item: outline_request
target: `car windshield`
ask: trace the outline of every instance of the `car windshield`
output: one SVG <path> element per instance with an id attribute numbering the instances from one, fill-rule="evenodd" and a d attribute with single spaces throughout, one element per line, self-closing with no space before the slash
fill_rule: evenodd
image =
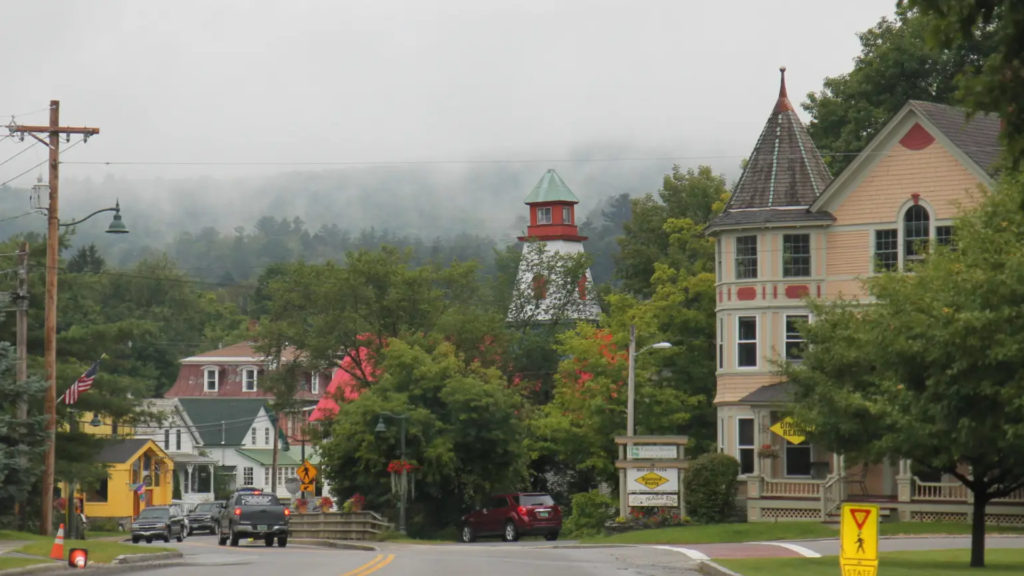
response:
<path id="1" fill-rule="evenodd" d="M 169 515 L 168 509 L 164 508 L 146 508 L 139 513 L 138 519 L 142 520 L 149 519 L 166 519 Z"/>
<path id="2" fill-rule="evenodd" d="M 549 506 L 554 505 L 554 502 L 550 495 L 544 494 L 523 494 L 518 497 L 519 504 L 523 506 Z"/>
<path id="3" fill-rule="evenodd" d="M 216 504 L 212 503 L 199 503 L 192 512 L 197 513 L 210 513 L 215 512 L 219 508 Z"/>

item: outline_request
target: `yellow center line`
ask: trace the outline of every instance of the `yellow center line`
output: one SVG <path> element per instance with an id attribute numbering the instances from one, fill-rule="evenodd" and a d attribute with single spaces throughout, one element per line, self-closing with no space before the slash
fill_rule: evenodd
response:
<path id="1" fill-rule="evenodd" d="M 378 555 L 371 561 L 355 569 L 340 575 L 343 576 L 364 576 L 380 569 L 389 564 L 394 558 L 394 554 L 390 554 L 385 557 L 382 555 Z"/>

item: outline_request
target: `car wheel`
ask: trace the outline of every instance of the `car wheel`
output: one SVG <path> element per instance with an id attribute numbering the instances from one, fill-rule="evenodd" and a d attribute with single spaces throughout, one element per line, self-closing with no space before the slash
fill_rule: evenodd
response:
<path id="1" fill-rule="evenodd" d="M 286 547 L 288 539 L 287 536 L 278 536 L 277 541 L 279 547 Z"/>
<path id="2" fill-rule="evenodd" d="M 185 537 L 184 529 L 179 529 L 176 540 L 178 543 L 183 542 L 183 541 Z"/>
<path id="3" fill-rule="evenodd" d="M 230 533 L 230 546 L 235 547 L 239 546 L 239 536 L 232 530 Z"/>
<path id="4" fill-rule="evenodd" d="M 131 539 L 132 543 L 134 544 L 138 544 L 141 539 L 140 537 L 133 536 Z"/>
<path id="5" fill-rule="evenodd" d="M 146 537 L 145 540 L 147 544 L 152 543 L 152 537 Z"/>
<path id="6" fill-rule="evenodd" d="M 545 534 L 545 540 L 550 541 L 554 541 L 558 539 L 559 533 L 557 532 L 551 532 L 553 533 L 549 533 Z"/>
<path id="7" fill-rule="evenodd" d="M 194 532 L 194 530 L 190 528 L 189 529 L 187 535 L 190 536 L 192 536 Z"/>
<path id="8" fill-rule="evenodd" d="M 169 527 L 163 536 L 163 541 L 164 539 L 165 543 L 169 543 L 171 539 L 171 531 Z"/>
<path id="9" fill-rule="evenodd" d="M 228 538 L 225 536 L 220 532 L 220 528 L 218 527 L 217 535 L 218 539 L 218 545 L 222 546 L 226 545 Z"/>
<path id="10" fill-rule="evenodd" d="M 273 546 L 274 542 L 274 537 L 272 536 L 266 536 L 265 539 L 265 546 L 269 547 Z"/>
<path id="11" fill-rule="evenodd" d="M 517 529 L 513 521 L 508 521 L 505 525 L 503 536 L 504 541 L 509 542 L 514 542 L 518 540 L 519 536 Z"/>
<path id="12" fill-rule="evenodd" d="M 462 527 L 461 534 L 461 541 L 465 543 L 471 543 L 476 540 L 476 536 L 475 532 L 472 527 L 467 524 Z"/>

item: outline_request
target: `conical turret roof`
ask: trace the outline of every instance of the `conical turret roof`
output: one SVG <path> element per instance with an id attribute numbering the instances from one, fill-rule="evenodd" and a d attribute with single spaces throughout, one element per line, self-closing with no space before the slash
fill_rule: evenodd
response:
<path id="1" fill-rule="evenodd" d="M 579 203 L 578 199 L 554 169 L 548 169 L 535 186 L 523 203 L 530 204 L 544 202 L 564 202 Z"/>
<path id="2" fill-rule="evenodd" d="M 737 210 L 809 206 L 833 179 L 788 98 L 785 81 L 785 67 L 782 66 L 779 96 L 776 103 L 726 207 L 726 211 Z"/>

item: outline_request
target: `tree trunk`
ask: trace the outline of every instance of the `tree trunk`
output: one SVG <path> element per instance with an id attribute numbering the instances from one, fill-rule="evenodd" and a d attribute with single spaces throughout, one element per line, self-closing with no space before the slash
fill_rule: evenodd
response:
<path id="1" fill-rule="evenodd" d="M 971 548 L 970 567 L 985 567 L 985 512 L 988 499 L 987 489 L 983 492 L 979 491 L 974 492 L 973 515 L 971 538 Z"/>

